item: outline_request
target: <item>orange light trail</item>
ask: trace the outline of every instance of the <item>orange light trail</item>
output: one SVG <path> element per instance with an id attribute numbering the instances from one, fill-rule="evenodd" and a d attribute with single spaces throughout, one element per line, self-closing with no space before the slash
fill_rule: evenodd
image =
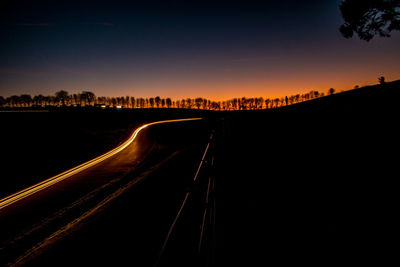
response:
<path id="1" fill-rule="evenodd" d="M 177 122 L 197 120 L 201 120 L 203 118 L 190 118 L 186 119 L 180 119 L 159 121 L 146 124 L 136 129 L 128 139 L 124 143 L 108 152 L 89 161 L 75 167 L 59 174 L 36 184 L 17 192 L 6 197 L 0 200 L 0 210 L 12 204 L 29 196 L 53 185 L 95 165 L 115 155 L 123 150 L 133 142 L 141 130 L 152 125 L 159 124 Z"/>

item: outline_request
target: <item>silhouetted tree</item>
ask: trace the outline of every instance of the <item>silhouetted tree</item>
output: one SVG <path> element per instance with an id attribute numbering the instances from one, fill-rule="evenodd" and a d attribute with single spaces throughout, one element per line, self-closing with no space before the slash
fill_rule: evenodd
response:
<path id="1" fill-rule="evenodd" d="M 213 110 L 217 110 L 220 109 L 220 104 L 214 101 L 211 103 L 211 106 Z"/>
<path id="2" fill-rule="evenodd" d="M 345 38 L 352 38 L 355 31 L 360 39 L 368 41 L 372 39 L 377 34 L 382 37 L 390 37 L 390 32 L 394 30 L 400 30 L 400 0 L 345 0 L 340 5 L 340 10 L 345 23 L 340 27 L 340 31 Z"/>
<path id="3" fill-rule="evenodd" d="M 101 97 L 97 97 L 97 104 L 105 104 L 103 105 L 107 104 L 107 98 L 103 96 Z"/>
<path id="4" fill-rule="evenodd" d="M 16 107 L 20 105 L 20 97 L 16 95 L 13 95 L 9 97 L 8 96 L 7 100 L 9 104 L 10 107 Z"/>
<path id="5" fill-rule="evenodd" d="M 289 104 L 290 105 L 294 104 L 295 100 L 295 96 L 293 95 L 292 95 L 288 98 Z"/>
<path id="6" fill-rule="evenodd" d="M 135 97 L 131 97 L 130 101 L 131 103 L 131 108 L 135 108 L 136 106 L 135 107 L 136 100 L 135 102 Z"/>
<path id="7" fill-rule="evenodd" d="M 123 104 L 123 98 L 120 97 L 116 97 L 116 102 L 118 106 L 124 105 Z"/>
<path id="8" fill-rule="evenodd" d="M 159 108 L 160 107 L 161 99 L 159 96 L 156 96 L 154 100 L 156 104 L 157 108 Z"/>
<path id="9" fill-rule="evenodd" d="M 255 99 L 253 98 L 248 98 L 247 101 L 249 109 L 254 109 L 255 105 Z"/>
<path id="10" fill-rule="evenodd" d="M 139 105 L 138 105 L 140 108 L 144 108 L 145 106 L 146 100 L 144 98 L 140 98 L 139 101 Z"/>
<path id="11" fill-rule="evenodd" d="M 83 91 L 80 95 L 80 100 L 84 102 L 84 105 L 89 105 L 89 106 L 93 104 L 95 99 L 95 94 L 93 92 L 87 91 Z"/>
<path id="12" fill-rule="evenodd" d="M 62 90 L 60 91 L 59 91 L 55 93 L 56 99 L 57 101 L 62 103 L 62 104 L 64 107 L 66 102 L 69 98 L 69 95 L 67 91 Z"/>
<path id="13" fill-rule="evenodd" d="M 201 98 L 196 98 L 195 100 L 195 104 L 198 110 L 199 109 L 200 109 L 201 106 L 203 102 L 203 99 Z"/>
<path id="14" fill-rule="evenodd" d="M 150 98 L 149 101 L 151 108 L 154 108 L 155 100 L 154 102 L 155 99 L 154 98 Z"/>
<path id="15" fill-rule="evenodd" d="M 244 97 L 243 96 L 240 100 L 240 108 L 241 110 L 245 110 L 247 107 L 247 99 Z"/>
<path id="16" fill-rule="evenodd" d="M 279 104 L 280 100 L 279 98 L 275 98 L 273 101 L 275 104 L 275 108 L 277 108 Z"/>
<path id="17" fill-rule="evenodd" d="M 203 109 L 207 109 L 207 102 L 209 102 L 205 99 L 203 99 L 202 103 L 202 107 Z"/>
<path id="18" fill-rule="evenodd" d="M 239 99 L 236 98 L 232 99 L 232 108 L 235 110 L 239 109 L 238 108 L 238 100 Z"/>
<path id="19" fill-rule="evenodd" d="M 266 109 L 270 108 L 269 107 L 269 103 L 270 105 L 271 101 L 268 97 L 265 101 Z"/>
<path id="20" fill-rule="evenodd" d="M 32 100 L 32 99 L 31 95 L 27 94 L 24 94 L 20 96 L 19 101 L 20 99 L 20 104 L 25 107 L 27 107 L 31 106 Z"/>
<path id="21" fill-rule="evenodd" d="M 167 98 L 166 100 L 166 104 L 167 108 L 170 108 L 172 104 L 172 102 L 170 98 Z"/>
<path id="22" fill-rule="evenodd" d="M 263 98 L 259 97 L 261 98 L 255 98 L 254 101 L 254 107 L 255 109 L 259 109 L 262 108 L 263 102 Z"/>
<path id="23" fill-rule="evenodd" d="M 186 100 L 186 107 L 189 109 L 191 109 L 193 104 L 192 99 L 188 98 Z"/>
<path id="24" fill-rule="evenodd" d="M 35 95 L 32 100 L 33 101 L 33 105 L 40 106 L 44 105 L 43 104 L 43 99 L 44 99 L 43 95 L 39 94 L 40 95 Z"/>
<path id="25" fill-rule="evenodd" d="M 0 96 L 0 106 L 5 106 L 6 104 L 6 98 L 5 100 L 3 96 Z"/>
<path id="26" fill-rule="evenodd" d="M 74 103 L 75 105 L 79 105 L 80 103 L 80 95 L 78 94 L 73 94 Z"/>
<path id="27" fill-rule="evenodd" d="M 50 105 L 50 97 L 48 96 L 43 96 L 43 106 L 47 106 Z"/>
<path id="28" fill-rule="evenodd" d="M 131 108 L 130 96 L 126 96 L 124 100 L 123 106 L 125 106 L 127 108 Z"/>
<path id="29" fill-rule="evenodd" d="M 173 101 L 169 98 L 163 99 L 159 97 L 149 99 L 129 97 L 131 96 L 121 97 L 96 97 L 93 92 L 84 91 L 79 94 L 68 95 L 68 92 L 62 90 L 55 93 L 55 96 L 47 96 L 39 95 L 32 97 L 29 95 L 14 95 L 6 98 L 0 97 L 0 106 L 19 107 L 28 107 L 33 105 L 38 106 L 59 106 L 61 102 L 62 105 L 81 104 L 81 105 L 106 104 L 114 107 L 118 105 L 122 105 L 128 108 L 154 108 L 155 106 L 164 108 L 167 107 L 185 108 L 190 109 L 194 107 L 198 109 L 219 110 L 233 110 L 262 109 L 265 102 L 265 108 L 276 108 L 293 104 L 324 96 L 325 94 L 313 90 L 303 94 L 299 94 L 272 99 L 267 98 L 265 101 L 262 97 L 245 98 L 247 97 L 229 99 L 224 101 L 212 101 L 200 97 L 193 99 L 190 98 Z M 325 93 L 329 95 L 335 94 L 335 89 L 331 88 Z M 382 84 L 386 81 L 383 76 L 378 78 L 379 82 Z"/>

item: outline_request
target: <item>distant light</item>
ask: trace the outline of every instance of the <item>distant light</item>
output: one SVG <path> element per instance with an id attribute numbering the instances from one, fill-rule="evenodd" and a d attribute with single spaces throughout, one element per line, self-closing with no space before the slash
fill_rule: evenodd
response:
<path id="1" fill-rule="evenodd" d="M 119 105 L 115 107 L 118 109 L 121 109 L 123 107 Z"/>
<path id="2" fill-rule="evenodd" d="M 104 108 L 102 109 L 106 108 L 106 105 L 101 105 L 101 108 Z"/>

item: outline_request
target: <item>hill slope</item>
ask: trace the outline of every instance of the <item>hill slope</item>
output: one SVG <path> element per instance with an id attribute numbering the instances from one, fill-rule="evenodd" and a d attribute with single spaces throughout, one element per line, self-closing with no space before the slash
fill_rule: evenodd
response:
<path id="1" fill-rule="evenodd" d="M 394 155 L 397 141 L 396 116 L 397 103 L 400 81 L 357 89 L 274 110 L 250 112 L 227 113 L 222 121 L 215 162 L 219 166 L 217 180 L 219 215 L 217 254 L 217 266 L 241 263 L 245 266 L 254 266 L 263 262 L 274 263 L 303 263 L 318 265 L 334 265 L 345 261 L 360 262 L 381 261 L 384 254 L 393 250 L 388 244 L 393 228 L 396 193 L 394 189 L 395 162 Z"/>

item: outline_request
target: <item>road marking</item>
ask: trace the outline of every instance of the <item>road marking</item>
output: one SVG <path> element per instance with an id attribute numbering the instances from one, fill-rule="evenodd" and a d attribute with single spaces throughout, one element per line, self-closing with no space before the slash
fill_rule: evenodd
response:
<path id="1" fill-rule="evenodd" d="M 204 209 L 203 217 L 202 221 L 200 234 L 198 246 L 198 253 L 200 254 L 203 241 L 203 237 L 205 225 L 206 218 L 207 212 L 209 208 L 208 204 L 209 204 L 210 187 L 211 183 L 211 176 L 209 176 L 207 191 L 206 196 L 206 205 Z"/>
<path id="2" fill-rule="evenodd" d="M 168 242 L 173 230 L 174 230 L 176 223 L 179 218 L 186 203 L 190 195 L 190 191 L 187 191 L 184 199 L 180 207 L 178 212 L 175 217 L 173 222 L 169 229 L 166 237 L 161 248 L 158 258 L 155 264 L 155 267 L 158 267 L 160 263 L 161 259 L 163 255 Z M 209 148 L 213 135 L 213 131 L 210 136 L 210 138 L 203 155 L 198 168 L 193 179 L 193 183 L 195 183 L 198 177 L 201 168 L 203 164 L 204 160 Z"/>
<path id="3" fill-rule="evenodd" d="M 31 195 L 36 193 L 57 183 L 65 179 L 91 167 L 115 155 L 123 150 L 133 142 L 140 131 L 147 127 L 151 126 L 151 125 L 167 123 L 197 120 L 201 120 L 203 118 L 189 118 L 187 119 L 180 119 L 159 121 L 146 124 L 136 129 L 133 133 L 124 143 L 108 152 L 89 161 L 75 167 L 59 174 L 22 190 L 21 190 L 2 199 L 0 199 L 0 210 L 10 205 Z"/>

